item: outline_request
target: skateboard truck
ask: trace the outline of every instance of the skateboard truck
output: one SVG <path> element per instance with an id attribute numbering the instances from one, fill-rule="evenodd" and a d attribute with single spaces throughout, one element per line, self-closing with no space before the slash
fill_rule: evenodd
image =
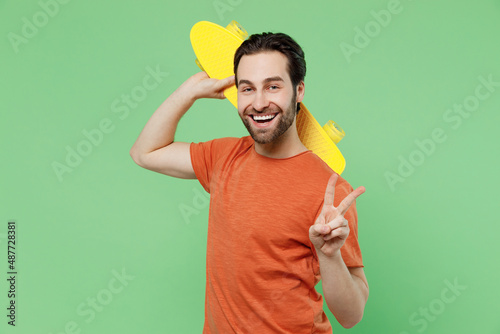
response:
<path id="1" fill-rule="evenodd" d="M 345 132 L 344 131 L 338 124 L 331 120 L 329 120 L 323 127 L 323 128 L 329 137 L 333 140 L 335 144 L 339 143 L 341 139 L 345 136 Z"/>
<path id="2" fill-rule="evenodd" d="M 229 25 L 225 28 L 229 31 L 232 32 L 238 36 L 243 40 L 244 40 L 248 37 L 248 33 L 237 21 L 233 20 L 228 24 Z"/>

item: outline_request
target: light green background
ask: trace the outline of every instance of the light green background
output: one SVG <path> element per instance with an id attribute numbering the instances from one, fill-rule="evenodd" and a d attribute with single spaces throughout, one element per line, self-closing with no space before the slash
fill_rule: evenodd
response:
<path id="1" fill-rule="evenodd" d="M 363 320 L 349 333 L 500 333 L 498 313 L 499 288 L 498 197 L 498 125 L 500 121 L 500 86 L 495 88 L 458 126 L 444 119 L 452 105 L 472 101 L 481 76 L 500 83 L 500 0 L 448 1 L 402 0 L 385 27 L 375 23 L 374 14 L 391 6 L 391 1 L 381 0 L 359 3 L 340 1 L 152 1 L 73 1 L 59 5 L 58 11 L 16 50 L 8 36 L 21 35 L 25 22 L 44 19 L 38 1 L 0 1 L 1 151 L 0 203 L 1 333 L 63 333 L 66 325 L 74 321 L 82 333 L 201 333 L 204 317 L 205 255 L 208 207 L 200 195 L 203 190 L 197 181 L 176 180 L 135 166 L 128 152 L 140 131 L 159 104 L 197 69 L 189 39 L 190 27 L 203 19 L 226 26 L 234 18 L 250 33 L 268 31 L 288 33 L 304 47 L 307 63 L 305 104 L 321 124 L 332 118 L 348 133 L 339 146 L 348 163 L 343 176 L 355 187 L 363 184 L 368 191 L 357 201 L 360 241 L 371 292 Z M 176 140 L 200 142 L 218 137 L 246 135 L 246 131 L 229 101 L 198 101 L 179 124 Z M 7 326 L 6 235 L 8 219 L 18 222 L 18 314 L 16 327 Z M 81 131 L 95 129 L 107 118 L 113 127 L 75 169 L 58 179 L 52 163 L 65 163 L 67 146 L 74 149 L 86 139 Z M 113 112 L 112 103 L 139 87 L 150 67 L 170 74 L 126 115 Z M 434 129 L 441 128 L 447 138 L 391 188 L 385 174 L 398 172 L 402 160 L 423 158 L 415 141 L 427 141 Z M 92 320 L 76 311 L 89 310 L 87 298 L 109 298 Z M 123 286 L 113 280 L 113 270 L 134 277 Z M 357 29 L 370 30 L 369 45 L 362 46 Z M 359 52 L 346 57 L 340 46 L 358 46 Z M 457 295 L 444 289 L 455 281 L 463 288 Z M 328 311 L 335 333 L 347 333 Z M 194 211 L 186 220 L 180 211 L 189 207 Z M 432 309 L 427 319 L 421 312 Z M 116 293 L 109 292 L 111 281 Z"/>

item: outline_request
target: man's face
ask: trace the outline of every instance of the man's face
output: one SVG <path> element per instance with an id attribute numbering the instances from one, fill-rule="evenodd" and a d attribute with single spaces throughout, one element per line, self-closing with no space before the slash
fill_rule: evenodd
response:
<path id="1" fill-rule="evenodd" d="M 296 114 L 297 91 L 293 89 L 291 80 L 287 70 L 287 57 L 279 52 L 273 51 L 242 56 L 237 69 L 238 85 L 238 112 L 244 124 L 256 143 L 265 144 L 273 142 L 285 133 L 294 122 Z M 303 82 L 300 86 L 303 93 Z M 304 94 L 300 93 L 300 101 Z"/>

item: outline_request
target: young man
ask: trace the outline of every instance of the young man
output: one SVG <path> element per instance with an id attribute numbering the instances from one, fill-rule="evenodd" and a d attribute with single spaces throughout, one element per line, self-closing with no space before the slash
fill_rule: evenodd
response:
<path id="1" fill-rule="evenodd" d="M 325 302 L 342 327 L 350 328 L 361 320 L 368 295 L 368 288 L 357 238 L 357 216 L 354 201 L 364 190 L 363 186 L 355 190 L 301 143 L 296 130 L 296 113 L 304 95 L 305 60 L 303 51 L 295 41 L 285 34 L 264 34 L 250 36 L 235 53 L 234 76 L 221 80 L 208 78 L 205 72 L 195 74 L 182 84 L 156 111 L 146 125 L 131 150 L 131 157 L 142 167 L 174 177 L 198 180 L 211 197 L 207 247 L 206 299 L 204 333 L 332 333 L 331 326 L 323 310 L 323 298 L 314 288 L 321 278 Z M 177 123 L 198 98 L 224 98 L 223 90 L 235 84 L 238 89 L 238 113 L 251 136 L 240 138 L 223 138 L 201 143 L 173 142 Z"/>

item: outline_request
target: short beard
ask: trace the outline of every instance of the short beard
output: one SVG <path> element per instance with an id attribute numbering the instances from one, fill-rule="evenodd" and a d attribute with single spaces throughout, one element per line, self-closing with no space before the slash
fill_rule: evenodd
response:
<path id="1" fill-rule="evenodd" d="M 271 133 L 264 136 L 259 135 L 259 129 L 255 130 L 252 128 L 251 121 L 246 119 L 246 117 L 242 117 L 242 120 L 250 135 L 256 143 L 261 144 L 267 144 L 271 143 L 275 141 L 287 131 L 293 123 L 296 115 L 296 110 L 297 106 L 296 99 L 296 93 L 295 91 L 289 107 L 284 113 L 281 108 L 277 107 L 277 109 L 268 108 L 264 109 L 261 113 L 266 113 L 268 112 L 273 113 L 280 112 L 281 114 L 279 122 L 276 126 L 275 130 Z M 249 112 L 256 112 L 253 109 Z"/>

